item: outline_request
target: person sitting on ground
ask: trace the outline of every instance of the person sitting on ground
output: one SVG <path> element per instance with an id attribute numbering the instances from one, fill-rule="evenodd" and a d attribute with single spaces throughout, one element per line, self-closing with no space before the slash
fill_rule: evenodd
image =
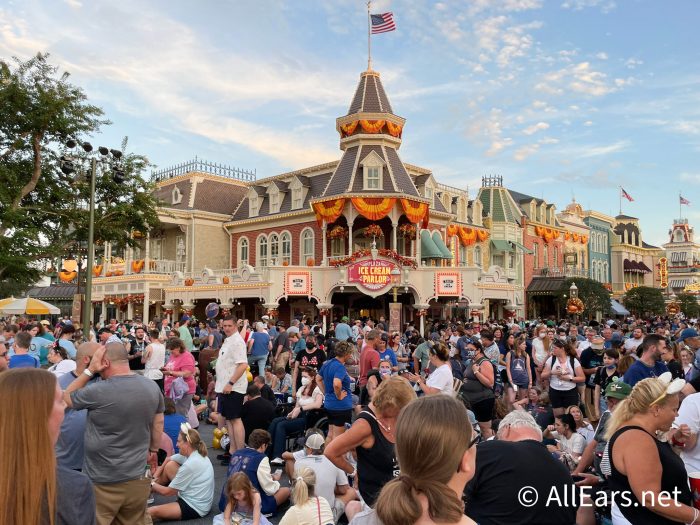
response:
<path id="1" fill-rule="evenodd" d="M 218 515 L 214 518 L 213 525 L 228 525 L 234 523 L 256 525 L 272 525 L 267 518 L 262 512 L 261 497 L 259 491 L 254 488 L 249 478 L 243 472 L 238 472 L 231 476 L 226 483 L 225 490 L 227 501 L 223 514 Z"/>
<path id="2" fill-rule="evenodd" d="M 292 500 L 294 503 L 287 511 L 279 523 L 279 525 L 304 525 L 329 524 L 334 522 L 334 516 L 328 501 L 323 497 L 316 494 L 316 476 L 313 469 L 306 467 L 297 469 L 292 480 Z"/>
<path id="3" fill-rule="evenodd" d="M 292 379 L 291 375 L 287 373 L 283 367 L 278 367 L 274 369 L 274 373 L 278 380 L 277 387 L 273 390 L 277 394 L 282 394 L 285 396 L 291 396 L 292 386 Z"/>
<path id="4" fill-rule="evenodd" d="M 253 430 L 258 429 L 267 429 L 275 416 L 275 405 L 269 401 L 261 397 L 259 386 L 254 382 L 248 385 L 246 393 L 246 400 L 243 405 L 241 412 L 241 419 L 244 426 L 246 443 Z"/>
<path id="5" fill-rule="evenodd" d="M 156 471 L 152 486 L 153 492 L 165 496 L 178 496 L 177 501 L 147 508 L 148 514 L 153 518 L 165 520 L 183 520 L 198 519 L 207 515 L 211 509 L 215 487 L 214 471 L 211 462 L 207 456 L 207 449 L 198 432 L 190 427 L 187 423 L 183 423 L 181 427 L 177 442 L 179 453 L 168 458 Z"/>
<path id="6" fill-rule="evenodd" d="M 232 455 L 227 473 L 228 478 L 238 472 L 243 472 L 249 479 L 253 487 L 259 492 L 261 499 L 261 509 L 264 514 L 273 514 L 277 511 L 277 507 L 289 499 L 290 491 L 289 487 L 281 487 L 279 481 L 281 477 L 281 472 L 272 474 L 269 460 L 265 452 L 269 446 L 271 439 L 270 435 L 266 430 L 256 429 L 251 434 L 246 447 L 236 451 Z M 227 494 L 223 490 L 219 503 L 219 508 L 223 512 L 226 506 Z"/>
<path id="7" fill-rule="evenodd" d="M 68 354 L 65 348 L 55 343 L 49 347 L 48 361 L 52 364 L 48 369 L 48 371 L 59 377 L 76 369 L 76 362 L 69 358 Z"/>
<path id="8" fill-rule="evenodd" d="M 164 416 L 164 426 L 163 431 L 169 436 L 172 441 L 174 450 L 177 454 L 179 452 L 177 443 L 181 427 L 182 424 L 187 422 L 187 418 L 176 412 L 176 407 L 174 402 L 171 398 L 167 397 L 164 400 L 165 407 Z"/>
<path id="9" fill-rule="evenodd" d="M 576 427 L 576 432 L 583 436 L 587 444 L 592 439 L 595 434 L 593 427 L 586 417 L 584 418 L 580 407 L 576 405 L 572 405 L 566 408 L 566 414 L 569 414 L 573 416 Z"/>
<path id="10" fill-rule="evenodd" d="M 576 424 L 572 415 L 568 414 L 563 414 L 555 417 L 555 424 L 548 427 L 544 434 L 545 437 L 552 438 L 557 440 L 557 445 L 547 445 L 548 450 L 560 458 L 562 462 L 566 464 L 570 471 L 574 470 L 586 446 L 586 440 L 582 435 L 576 432 Z"/>

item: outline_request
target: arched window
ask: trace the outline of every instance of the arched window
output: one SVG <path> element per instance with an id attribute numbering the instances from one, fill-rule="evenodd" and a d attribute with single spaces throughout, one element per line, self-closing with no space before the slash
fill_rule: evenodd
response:
<path id="1" fill-rule="evenodd" d="M 257 242 L 257 267 L 264 267 L 268 266 L 268 241 L 267 236 L 263 235 L 259 235 Z"/>
<path id="2" fill-rule="evenodd" d="M 287 265 L 291 264 L 291 236 L 287 231 L 281 235 L 282 259 L 282 264 L 287 264 Z"/>
<path id="3" fill-rule="evenodd" d="M 598 252 L 600 251 L 599 240 L 599 235 L 597 232 L 593 232 L 591 236 L 591 248 L 593 252 Z"/>
<path id="4" fill-rule="evenodd" d="M 550 265 L 549 264 L 548 249 L 548 245 L 544 244 L 543 247 L 543 254 L 544 258 L 543 267 L 547 269 Z"/>
<path id="5" fill-rule="evenodd" d="M 534 268 L 536 269 L 540 267 L 539 254 L 539 244 L 537 243 L 533 243 L 533 248 Z"/>
<path id="6" fill-rule="evenodd" d="M 555 246 L 553 250 L 553 266 L 554 268 L 558 268 L 558 258 L 559 260 L 558 253 L 558 248 Z"/>
<path id="7" fill-rule="evenodd" d="M 270 265 L 280 265 L 279 256 L 279 237 L 277 233 L 273 233 L 269 235 Z"/>
<path id="8" fill-rule="evenodd" d="M 249 242 L 247 237 L 241 237 L 238 242 L 238 266 L 240 269 L 243 265 L 249 265 Z"/>
<path id="9" fill-rule="evenodd" d="M 603 264 L 602 268 L 603 272 L 601 278 L 602 276 L 602 282 L 608 282 L 609 274 L 608 262 L 606 260 Z"/>
<path id="10" fill-rule="evenodd" d="M 481 268 L 482 266 L 482 259 L 481 248 L 477 245 L 474 249 L 474 262 L 475 266 Z"/>
<path id="11" fill-rule="evenodd" d="M 307 261 L 314 258 L 314 233 L 311 229 L 307 228 L 302 232 L 301 237 L 301 241 L 300 245 L 301 250 L 300 255 L 300 265 L 306 265 Z"/>

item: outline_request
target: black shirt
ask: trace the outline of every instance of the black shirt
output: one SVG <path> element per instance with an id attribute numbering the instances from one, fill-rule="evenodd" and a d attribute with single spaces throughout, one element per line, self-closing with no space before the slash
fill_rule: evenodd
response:
<path id="1" fill-rule="evenodd" d="M 323 350 L 317 348 L 312 352 L 306 349 L 299 352 L 294 359 L 295 361 L 299 363 L 299 371 L 297 374 L 294 392 L 298 391 L 301 386 L 301 369 L 306 366 L 313 367 L 318 371 L 326 359 L 326 355 Z"/>
<path id="2" fill-rule="evenodd" d="M 580 360 L 581 367 L 584 369 L 597 368 L 604 365 L 603 357 L 605 352 L 602 349 L 599 354 L 593 348 L 587 348 L 581 353 Z M 595 388 L 595 372 L 586 375 L 586 388 Z"/>
<path id="3" fill-rule="evenodd" d="M 267 430 L 272 420 L 275 416 L 275 406 L 269 400 L 258 397 L 243 404 L 241 411 L 241 419 L 244 425 L 245 431 L 245 442 L 247 443 L 249 437 L 253 430 L 258 429 Z"/>
<path id="4" fill-rule="evenodd" d="M 493 440 L 477 445 L 475 475 L 465 489 L 466 515 L 481 525 L 503 525 L 524 524 L 553 525 L 573 525 L 576 521 L 577 507 L 570 503 L 575 490 L 571 476 L 564 465 L 552 457 L 545 445 L 540 442 L 532 440 L 513 442 Z M 519 496 L 524 487 L 532 487 L 538 495 L 537 501 L 532 507 L 525 507 L 520 503 Z M 557 494 L 563 505 L 551 501 L 547 504 L 550 494 Z M 569 506 L 564 506 L 565 493 L 569 498 Z"/>
<path id="5" fill-rule="evenodd" d="M 261 398 L 262 398 L 269 401 L 274 405 L 276 405 L 276 399 L 275 395 L 273 391 L 269 385 L 265 384 L 261 389 Z"/>
<path id="6" fill-rule="evenodd" d="M 143 353 L 148 345 L 145 339 L 139 342 L 136 338 L 129 336 L 130 347 L 129 354 L 132 356 L 139 352 Z M 145 364 L 141 360 L 141 356 L 139 356 L 129 360 L 129 366 L 131 370 L 145 370 Z"/>
<path id="7" fill-rule="evenodd" d="M 359 414 L 358 419 L 363 419 L 367 421 L 371 428 L 374 443 L 371 448 L 357 447 L 357 465 L 359 490 L 366 504 L 372 506 L 384 485 L 389 481 L 400 474 L 395 452 L 395 446 L 383 435 L 372 411 L 368 408 Z"/>

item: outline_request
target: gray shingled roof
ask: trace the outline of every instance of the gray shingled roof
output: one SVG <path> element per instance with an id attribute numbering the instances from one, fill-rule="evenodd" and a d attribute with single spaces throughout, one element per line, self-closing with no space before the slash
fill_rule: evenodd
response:
<path id="1" fill-rule="evenodd" d="M 300 175 L 297 175 L 296 177 L 300 182 L 303 185 L 301 186 L 309 187 L 310 185 L 309 177 L 304 176 Z"/>
<path id="2" fill-rule="evenodd" d="M 277 180 L 271 182 L 274 184 L 280 191 L 285 192 L 287 191 L 288 187 L 288 183 L 283 181 Z"/>
<path id="3" fill-rule="evenodd" d="M 390 103 L 387 97 L 379 77 L 379 73 L 372 71 L 365 71 L 361 75 L 356 91 L 348 111 L 348 115 L 363 112 L 381 113 L 382 112 L 393 113 Z"/>
<path id="4" fill-rule="evenodd" d="M 154 194 L 162 203 L 163 207 L 185 210 L 197 210 L 225 214 L 233 213 L 244 194 L 249 190 L 244 186 L 205 178 L 205 179 L 197 183 L 192 207 L 189 206 L 192 189 L 192 177 L 183 180 L 162 186 L 155 190 Z M 176 185 L 180 191 L 182 196 L 181 202 L 172 205 L 172 191 Z"/>

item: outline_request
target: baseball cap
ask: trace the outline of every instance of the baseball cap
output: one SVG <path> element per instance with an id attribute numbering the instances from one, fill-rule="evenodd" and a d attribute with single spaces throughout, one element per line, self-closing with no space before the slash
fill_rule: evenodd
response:
<path id="1" fill-rule="evenodd" d="M 632 387 L 620 380 L 615 376 L 606 388 L 605 393 L 605 397 L 610 397 L 622 400 L 628 397 L 632 391 Z"/>
<path id="2" fill-rule="evenodd" d="M 189 320 L 191 318 L 187 315 L 184 315 L 180 318 L 180 322 L 185 322 Z"/>
<path id="3" fill-rule="evenodd" d="M 600 336 L 594 336 L 591 342 L 591 346 L 593 349 L 597 349 L 599 350 L 603 349 L 604 345 L 604 338 Z"/>
<path id="4" fill-rule="evenodd" d="M 51 323 L 49 321 L 44 319 L 44 320 L 39 321 L 41 322 L 39 323 L 46 326 L 51 326 Z"/>
<path id="5" fill-rule="evenodd" d="M 679 342 L 683 342 L 685 339 L 697 337 L 699 336 L 698 332 L 693 328 L 687 328 L 682 331 L 680 336 L 678 340 Z"/>
<path id="6" fill-rule="evenodd" d="M 349 317 L 347 316 L 343 316 L 341 319 L 342 322 L 345 322 L 349 320 Z"/>
<path id="7" fill-rule="evenodd" d="M 440 341 L 440 335 L 437 333 L 433 333 L 430 335 L 430 339 L 433 341 Z"/>
<path id="8" fill-rule="evenodd" d="M 305 442 L 305 446 L 313 450 L 319 450 L 323 448 L 325 441 L 323 436 L 317 433 L 314 433 L 307 437 Z"/>
<path id="9" fill-rule="evenodd" d="M 387 333 L 383 333 L 380 335 L 380 339 L 385 342 L 388 342 L 389 338 Z"/>
<path id="10" fill-rule="evenodd" d="M 624 342 L 623 341 L 623 338 L 620 333 L 616 332 L 614 332 L 611 337 L 611 344 L 620 343 Z"/>
<path id="11" fill-rule="evenodd" d="M 263 315 L 261 318 L 262 320 L 266 320 L 265 321 L 270 319 L 271 318 L 267 315 Z"/>

